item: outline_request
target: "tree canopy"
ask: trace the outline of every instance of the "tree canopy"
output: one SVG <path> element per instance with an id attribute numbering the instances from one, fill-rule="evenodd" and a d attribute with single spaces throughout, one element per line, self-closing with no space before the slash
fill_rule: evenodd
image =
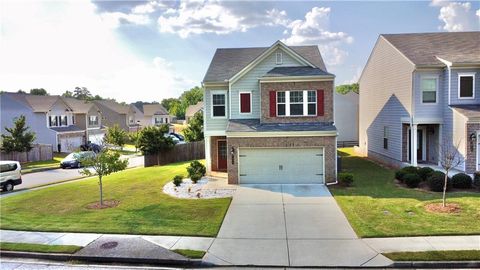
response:
<path id="1" fill-rule="evenodd" d="M 103 98 L 101 96 L 97 95 L 94 96 L 86 87 L 74 87 L 76 88 L 72 91 L 66 90 L 62 95 L 63 97 L 74 98 L 76 99 L 89 101 L 96 100 L 103 100 Z"/>
<path id="2" fill-rule="evenodd" d="M 189 120 L 188 127 L 183 131 L 184 133 L 185 139 L 190 142 L 196 141 L 200 141 L 204 139 L 203 124 L 203 114 L 202 112 L 198 112 Z"/>
<path id="3" fill-rule="evenodd" d="M 352 84 L 348 84 L 340 85 L 336 87 L 336 92 L 344 95 L 350 93 L 348 92 L 353 92 L 358 94 L 359 92 L 359 85 L 358 83 L 354 83 Z"/>
<path id="4" fill-rule="evenodd" d="M 14 125 L 12 128 L 4 127 L 8 134 L 2 134 L 1 136 L 2 140 L 1 145 L 2 150 L 7 153 L 16 152 L 26 152 L 30 151 L 33 147 L 32 145 L 36 137 L 35 133 L 28 130 L 30 129 L 26 124 L 26 116 L 22 115 L 14 120 Z"/>
<path id="5" fill-rule="evenodd" d="M 38 95 L 45 96 L 49 95 L 47 91 L 43 88 L 34 88 L 30 90 L 30 94 L 33 95 Z"/>
<path id="6" fill-rule="evenodd" d="M 180 119 L 185 119 L 185 112 L 188 106 L 193 105 L 203 100 L 203 91 L 201 87 L 196 86 L 187 91 L 183 92 L 179 98 L 170 98 L 162 100 L 161 104 L 169 111 L 169 114 L 174 115 Z"/>

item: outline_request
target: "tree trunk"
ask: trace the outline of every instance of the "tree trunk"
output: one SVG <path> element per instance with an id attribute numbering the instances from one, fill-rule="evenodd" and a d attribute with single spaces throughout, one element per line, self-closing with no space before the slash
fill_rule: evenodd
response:
<path id="1" fill-rule="evenodd" d="M 100 197 L 100 205 L 103 206 L 103 189 L 102 182 L 102 178 L 103 177 L 99 176 L 99 181 Z"/>
<path id="2" fill-rule="evenodd" d="M 160 156 L 159 158 L 160 153 L 158 151 L 156 154 L 157 161 L 157 165 L 161 165 L 159 164 L 160 162 Z"/>
<path id="3" fill-rule="evenodd" d="M 449 170 L 446 170 L 446 172 L 444 182 L 443 192 L 442 203 L 443 207 L 446 207 L 446 194 L 448 178 L 448 174 Z"/>

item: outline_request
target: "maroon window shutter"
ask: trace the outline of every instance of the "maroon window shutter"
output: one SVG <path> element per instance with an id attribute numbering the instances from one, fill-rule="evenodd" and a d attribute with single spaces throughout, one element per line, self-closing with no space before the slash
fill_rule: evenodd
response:
<path id="1" fill-rule="evenodd" d="M 323 116 L 324 114 L 324 90 L 317 90 L 317 116 Z"/>
<path id="2" fill-rule="evenodd" d="M 250 113 L 251 111 L 251 106 L 250 102 L 251 98 L 250 97 L 250 93 L 241 93 L 240 96 L 240 107 L 241 113 Z"/>
<path id="3" fill-rule="evenodd" d="M 276 91 L 271 91 L 269 92 L 270 100 L 270 117 L 276 117 Z"/>

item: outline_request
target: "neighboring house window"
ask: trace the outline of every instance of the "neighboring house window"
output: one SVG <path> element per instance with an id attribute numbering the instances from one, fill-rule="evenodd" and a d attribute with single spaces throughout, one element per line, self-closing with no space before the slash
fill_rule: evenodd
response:
<path id="1" fill-rule="evenodd" d="M 475 78 L 474 74 L 459 74 L 459 98 L 462 99 L 470 99 L 474 98 L 474 94 Z"/>
<path id="2" fill-rule="evenodd" d="M 276 64 L 280 65 L 283 64 L 283 54 L 281 52 L 277 52 L 276 55 Z"/>
<path id="3" fill-rule="evenodd" d="M 168 123 L 168 118 L 165 118 L 165 123 Z"/>
<path id="4" fill-rule="evenodd" d="M 66 126 L 68 125 L 67 116 L 64 115 L 60 116 L 50 115 L 49 118 L 49 126 L 52 127 L 57 127 Z"/>
<path id="5" fill-rule="evenodd" d="M 303 111 L 303 101 L 304 103 L 303 95 L 303 91 L 290 91 L 289 95 L 290 99 L 289 108 L 290 106 L 290 115 L 295 116 L 299 116 L 304 114 Z"/>
<path id="6" fill-rule="evenodd" d="M 242 93 L 241 91 L 240 96 L 240 113 L 251 113 L 251 93 Z"/>
<path id="7" fill-rule="evenodd" d="M 134 119 L 133 116 L 129 116 L 129 123 L 132 124 L 134 123 Z"/>
<path id="8" fill-rule="evenodd" d="M 72 115 L 72 124 L 75 124 L 75 117 L 76 116 Z"/>
<path id="9" fill-rule="evenodd" d="M 388 139 L 389 133 L 388 126 L 384 126 L 383 137 L 383 147 L 384 149 L 388 149 Z"/>
<path id="10" fill-rule="evenodd" d="M 213 94 L 212 97 L 212 113 L 213 117 L 225 117 L 226 115 L 226 95 L 224 94 Z"/>
<path id="11" fill-rule="evenodd" d="M 323 115 L 323 106 L 321 109 L 320 114 L 318 103 L 319 97 L 316 90 L 307 90 L 305 91 L 279 91 L 276 93 L 277 111 L 277 116 L 310 116 Z M 320 91 L 323 93 L 323 90 L 317 90 Z M 323 94 L 322 97 L 322 103 L 323 101 Z"/>
<path id="12" fill-rule="evenodd" d="M 437 101 L 437 78 L 433 78 L 429 77 L 431 78 L 422 78 L 421 82 L 422 102 L 423 103 L 436 103 Z"/>
<path id="13" fill-rule="evenodd" d="M 317 106 L 317 100 L 316 91 L 307 91 L 307 114 L 309 115 L 313 115 L 313 116 L 317 115 L 317 110 L 316 112 Z"/>
<path id="14" fill-rule="evenodd" d="M 154 118 L 155 124 L 159 125 L 157 124 L 163 124 L 163 118 L 161 117 L 156 117 Z"/>
<path id="15" fill-rule="evenodd" d="M 280 116 L 285 116 L 286 114 L 286 103 L 285 92 L 277 92 L 277 115 Z"/>
<path id="16" fill-rule="evenodd" d="M 92 116 L 89 116 L 89 126 L 97 126 L 98 124 L 98 116 L 94 115 L 90 115 Z"/>
<path id="17" fill-rule="evenodd" d="M 60 119 L 60 126 L 67 126 L 68 124 L 67 116 L 63 115 L 62 115 Z"/>

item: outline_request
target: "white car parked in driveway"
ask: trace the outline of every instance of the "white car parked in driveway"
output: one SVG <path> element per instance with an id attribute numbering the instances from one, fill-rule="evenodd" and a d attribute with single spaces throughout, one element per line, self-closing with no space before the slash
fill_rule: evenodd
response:
<path id="1" fill-rule="evenodd" d="M 12 191 L 16 185 L 20 185 L 22 183 L 21 170 L 21 166 L 19 162 L 17 161 L 0 161 L 0 181 L 1 189 L 4 191 Z"/>

